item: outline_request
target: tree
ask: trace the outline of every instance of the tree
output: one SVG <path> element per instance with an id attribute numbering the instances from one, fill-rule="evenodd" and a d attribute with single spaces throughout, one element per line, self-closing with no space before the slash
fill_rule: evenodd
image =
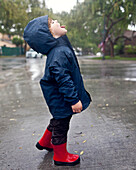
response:
<path id="1" fill-rule="evenodd" d="M 23 29 L 25 26 L 28 19 L 26 11 L 27 7 L 27 0 L 0 0 L 0 31 L 1 33 L 5 33 L 11 35 L 17 34 L 22 35 L 23 31 Z"/>
<path id="2" fill-rule="evenodd" d="M 40 16 L 50 14 L 48 15 L 53 16 L 53 14 L 52 10 L 47 9 L 46 6 L 45 0 L 42 1 L 38 0 L 0 0 L 0 32 L 4 34 L 5 33 L 9 35 L 19 35 L 21 38 L 23 35 L 24 29 L 28 22 L 33 19 Z M 25 52 L 26 50 L 26 41 L 25 43 Z"/>
<path id="3" fill-rule="evenodd" d="M 111 57 L 114 57 L 114 45 L 117 44 L 118 41 L 123 38 L 123 39 L 127 39 L 132 40 L 124 36 L 124 31 L 127 30 L 128 25 L 131 24 L 135 25 L 136 18 L 136 5 L 133 0 L 132 1 L 124 0 L 126 1 L 122 0 L 117 2 L 116 1 L 113 3 L 109 13 L 106 13 L 105 15 L 107 20 L 106 25 L 106 29 L 105 40 L 107 37 L 107 42 L 109 42 L 111 51 Z"/>
<path id="4" fill-rule="evenodd" d="M 1 33 L 5 33 L 11 35 L 18 35 L 22 36 L 24 31 L 24 29 L 28 22 L 33 19 L 40 16 L 49 14 L 50 15 L 52 16 L 53 15 L 51 10 L 47 9 L 46 6 L 45 0 L 42 1 L 38 0 L 0 0 L 0 31 Z"/>
<path id="5" fill-rule="evenodd" d="M 105 25 L 105 29 L 103 33 L 103 40 L 105 44 L 109 42 L 110 44 L 111 53 L 111 57 L 115 56 L 114 55 L 114 45 L 117 44 L 117 41 L 122 38 L 128 38 L 123 35 L 125 30 L 127 30 L 128 24 L 135 25 L 136 21 L 136 5 L 135 0 L 130 0 L 132 1 L 126 0 L 102 0 L 104 1 L 96 0 L 89 0 L 91 1 L 85 0 L 85 3 L 87 3 L 89 7 L 90 5 L 91 13 L 93 14 L 94 18 L 99 17 L 102 19 L 101 22 L 101 26 L 104 27 Z M 102 20 L 103 22 L 105 17 L 105 23 L 102 22 Z"/>
<path id="6" fill-rule="evenodd" d="M 12 43 L 15 44 L 18 48 L 18 46 L 23 44 L 23 40 L 21 38 L 15 37 L 12 39 Z"/>
<path id="7" fill-rule="evenodd" d="M 102 0 L 104 1 L 98 0 L 85 0 L 82 4 L 78 1 L 76 6 L 72 9 L 70 13 L 65 16 L 64 15 L 64 14 L 61 15 L 61 19 L 66 24 L 68 31 L 68 35 L 74 47 L 82 47 L 83 51 L 90 51 L 94 52 L 94 53 L 98 51 L 97 45 L 102 41 L 103 41 L 108 45 L 109 43 L 111 51 L 111 56 L 114 56 L 114 45 L 118 43 L 123 38 L 128 38 L 123 35 L 129 24 L 134 25 L 135 25 L 136 21 L 136 5 L 135 0 Z M 105 26 L 105 31 L 104 29 Z"/>

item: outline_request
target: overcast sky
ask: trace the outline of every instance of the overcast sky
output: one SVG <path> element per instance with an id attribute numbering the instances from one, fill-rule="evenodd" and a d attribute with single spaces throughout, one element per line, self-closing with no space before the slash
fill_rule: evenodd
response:
<path id="1" fill-rule="evenodd" d="M 75 4 L 76 6 L 77 0 L 47 0 L 45 1 L 48 8 L 52 8 L 54 13 L 59 12 L 65 11 L 70 12 L 70 11 L 73 7 Z M 85 0 L 79 0 L 79 2 L 83 2 Z"/>

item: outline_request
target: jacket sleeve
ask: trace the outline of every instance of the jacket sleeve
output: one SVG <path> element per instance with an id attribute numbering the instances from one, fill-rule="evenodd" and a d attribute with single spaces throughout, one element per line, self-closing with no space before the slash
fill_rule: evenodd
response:
<path id="1" fill-rule="evenodd" d="M 63 67 L 57 60 L 54 65 L 50 67 L 50 72 L 53 76 L 57 83 L 59 87 L 59 92 L 63 94 L 64 96 L 64 100 L 68 102 L 72 105 L 76 104 L 79 100 L 78 97 L 78 93 L 75 87 L 73 80 L 71 78 L 70 71 L 67 67 Z"/>

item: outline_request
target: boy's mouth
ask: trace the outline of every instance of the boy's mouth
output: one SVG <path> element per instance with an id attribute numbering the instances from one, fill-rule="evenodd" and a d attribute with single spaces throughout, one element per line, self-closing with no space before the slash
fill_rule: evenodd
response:
<path id="1" fill-rule="evenodd" d="M 65 28 L 64 24 L 63 26 L 62 24 L 61 28 Z"/>

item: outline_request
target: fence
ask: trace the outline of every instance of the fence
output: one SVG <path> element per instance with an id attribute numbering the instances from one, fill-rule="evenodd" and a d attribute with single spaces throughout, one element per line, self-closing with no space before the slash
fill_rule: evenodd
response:
<path id="1" fill-rule="evenodd" d="M 24 53 L 24 49 L 20 47 L 14 47 L 10 48 L 12 47 L 7 47 L 3 46 L 2 49 L 2 54 L 0 55 L 7 56 L 14 56 L 23 55 Z"/>

